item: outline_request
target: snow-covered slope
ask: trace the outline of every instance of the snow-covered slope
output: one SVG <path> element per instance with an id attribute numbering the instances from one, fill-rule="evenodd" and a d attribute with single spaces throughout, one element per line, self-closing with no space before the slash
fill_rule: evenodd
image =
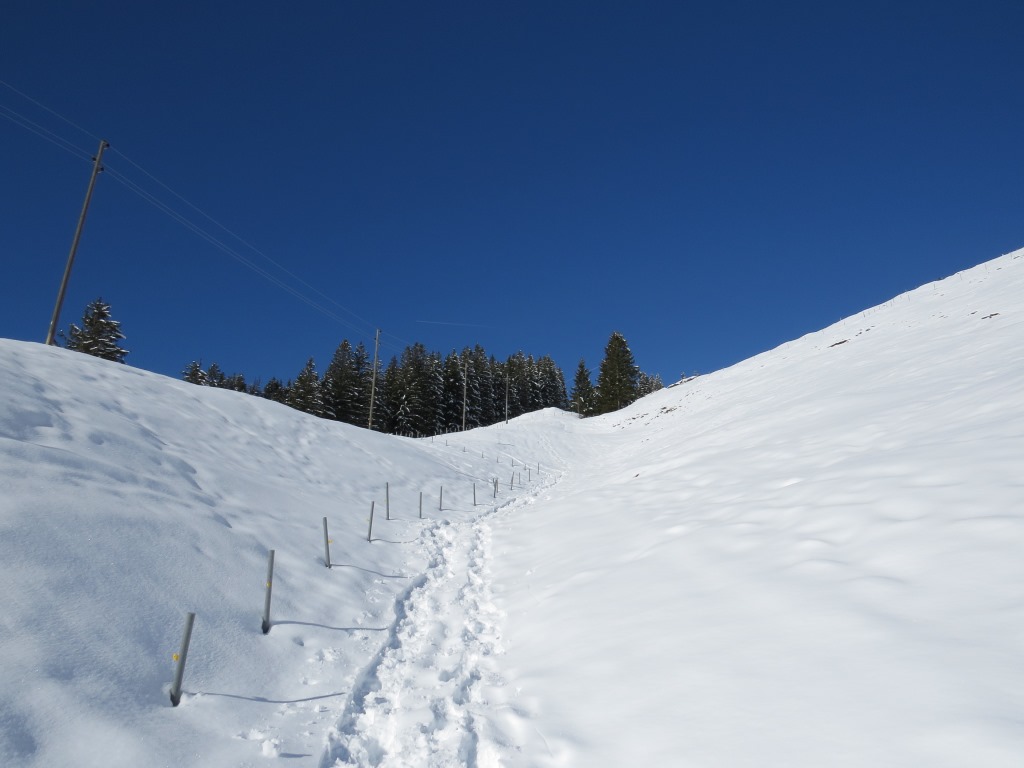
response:
<path id="1" fill-rule="evenodd" d="M 315 419 L 246 395 L 203 388 L 44 346 L 0 340 L 0 559 L 7 582 L 0 592 L 0 764 L 33 766 L 252 765 L 283 758 L 295 765 L 505 765 L 510 766 L 1019 765 L 1024 754 L 1024 556 L 1024 475 L 1019 468 L 1024 441 L 1024 255 L 1017 252 L 918 290 L 728 369 L 657 393 L 614 415 L 582 421 L 552 410 L 434 442 L 394 438 Z M 167 696 L 186 611 L 198 613 L 180 707 L 171 709 Z M 277 550 L 271 630 L 260 633 L 267 550 Z M 324 567 L 322 519 L 329 517 L 333 568 Z M 366 541 L 370 501 L 375 502 L 373 543 Z"/>
<path id="2" fill-rule="evenodd" d="M 571 470 L 548 499 L 501 523 L 493 535 L 495 595 L 507 614 L 503 665 L 535 700 L 529 712 L 543 727 L 550 756 L 538 765 L 875 766 L 1024 765 L 1024 463 L 1024 257 L 1018 252 L 928 286 L 731 368 L 655 394 L 616 415 L 575 427 L 590 446 L 590 460 L 570 462 Z"/>
<path id="3" fill-rule="evenodd" d="M 336 723 L 366 666 L 395 638 L 396 600 L 418 583 L 453 529 L 438 518 L 459 522 L 508 501 L 512 453 L 496 447 L 486 457 L 445 446 L 443 439 L 416 443 L 305 416 L 283 406 L 236 393 L 201 388 L 71 352 L 3 340 L 0 347 L 0 484 L 0 555 L 6 582 L 0 598 L 0 765 L 235 765 L 255 755 L 305 755 L 315 765 L 329 728 Z M 171 710 L 167 692 L 188 611 L 197 613 L 181 707 Z M 270 634 L 260 633 L 268 552 L 276 550 Z M 329 517 L 333 569 L 324 567 L 322 517 Z M 372 543 L 367 542 L 371 501 L 376 502 Z M 495 500 L 491 480 L 500 472 L 504 484 Z M 473 482 L 477 483 L 480 507 L 473 507 Z"/>

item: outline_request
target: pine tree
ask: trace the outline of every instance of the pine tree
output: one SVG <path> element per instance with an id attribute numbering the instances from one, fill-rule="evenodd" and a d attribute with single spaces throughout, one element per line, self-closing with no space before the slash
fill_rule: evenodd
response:
<path id="1" fill-rule="evenodd" d="M 562 371 L 550 357 L 545 355 L 540 358 L 537 364 L 541 382 L 541 408 L 551 408 L 566 409 L 568 405 L 564 377 Z"/>
<path id="2" fill-rule="evenodd" d="M 605 356 L 600 366 L 597 385 L 597 412 L 602 414 L 617 410 L 637 400 L 639 372 L 625 338 L 619 332 L 613 332 L 605 348 Z"/>
<path id="3" fill-rule="evenodd" d="M 311 357 L 292 385 L 286 399 L 286 404 L 297 409 L 316 416 L 323 416 L 324 406 L 320 380 L 316 371 L 314 359 Z"/>
<path id="4" fill-rule="evenodd" d="M 574 377 L 572 393 L 570 399 L 570 407 L 582 417 L 589 416 L 596 413 L 596 392 L 591 379 L 591 373 L 581 357 Z"/>
<path id="5" fill-rule="evenodd" d="M 207 385 L 206 373 L 201 366 L 201 361 L 192 361 L 183 372 L 182 376 L 184 381 L 198 385 Z"/>
<path id="6" fill-rule="evenodd" d="M 227 377 L 224 383 L 224 388 L 234 391 L 246 393 L 248 387 L 243 374 L 236 373 Z"/>
<path id="7" fill-rule="evenodd" d="M 281 403 L 286 403 L 288 395 L 288 389 L 278 378 L 272 377 L 267 383 L 263 389 L 262 396 L 266 399 Z"/>
<path id="8" fill-rule="evenodd" d="M 206 372 L 206 386 L 221 388 L 225 386 L 226 376 L 223 371 L 217 363 L 213 361 Z"/>
<path id="9" fill-rule="evenodd" d="M 404 417 L 394 426 L 394 433 L 401 434 L 426 435 L 441 431 L 442 415 L 439 410 L 443 400 L 444 383 L 441 360 L 437 353 L 429 353 L 422 343 L 417 342 L 403 351 L 399 365 L 400 398 L 404 407 L 398 412 Z"/>
<path id="10" fill-rule="evenodd" d="M 530 411 L 530 375 L 527 358 L 521 350 L 508 358 L 504 366 L 503 377 L 507 387 L 508 401 L 508 418 L 512 419 Z"/>
<path id="11" fill-rule="evenodd" d="M 65 339 L 67 349 L 81 352 L 104 359 L 122 363 L 129 351 L 119 347 L 119 342 L 126 339 L 120 328 L 120 323 L 112 319 L 109 305 L 104 302 L 101 298 L 97 298 L 86 307 L 82 322 L 82 327 L 72 324 L 67 335 L 60 333 L 61 337 Z"/>
<path id="12" fill-rule="evenodd" d="M 475 382 L 478 393 L 478 412 L 474 426 L 485 426 L 495 423 L 498 419 L 495 409 L 494 397 L 495 387 L 492 368 L 485 350 L 480 345 L 476 345 L 473 349 L 470 365 L 472 372 L 471 385 Z"/>
<path id="13" fill-rule="evenodd" d="M 354 356 L 349 340 L 343 340 L 336 350 L 322 380 L 322 387 L 325 410 L 337 420 L 352 424 L 357 423 L 357 404 L 354 396 L 358 387 Z"/>
<path id="14" fill-rule="evenodd" d="M 401 433 L 409 430 L 409 409 L 405 389 L 401 380 L 401 373 L 397 358 L 393 356 L 381 375 L 378 378 L 373 426 L 374 430 L 389 433 Z"/>
<path id="15" fill-rule="evenodd" d="M 659 390 L 663 389 L 663 383 L 658 373 L 652 376 L 640 371 L 638 382 L 638 397 L 642 397 Z"/>
<path id="16" fill-rule="evenodd" d="M 442 418 L 441 425 L 441 432 L 447 432 L 460 429 L 462 421 L 463 390 L 464 380 L 464 362 L 453 349 L 445 359 L 443 365 L 443 372 L 444 382 L 441 407 Z"/>
<path id="17" fill-rule="evenodd" d="M 373 361 L 362 341 L 358 342 L 353 352 L 353 369 L 355 374 L 351 396 L 353 424 L 365 427 L 368 423 L 371 393 L 373 386 Z"/>

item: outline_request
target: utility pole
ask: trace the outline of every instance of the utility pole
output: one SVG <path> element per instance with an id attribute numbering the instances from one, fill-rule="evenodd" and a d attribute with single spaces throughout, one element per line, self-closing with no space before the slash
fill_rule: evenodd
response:
<path id="1" fill-rule="evenodd" d="M 378 363 L 378 357 L 380 330 L 377 328 L 375 338 L 375 347 L 371 385 L 371 394 L 368 424 L 368 429 L 372 430 L 372 425 L 375 391 L 375 384 L 377 375 Z"/>
<path id="2" fill-rule="evenodd" d="M 509 419 L 509 376 L 506 370 L 506 385 L 505 408 L 505 423 L 507 426 Z"/>
<path id="3" fill-rule="evenodd" d="M 94 163 L 84 202 L 76 228 L 63 277 L 60 286 L 57 299 L 46 338 L 46 345 L 55 345 L 55 336 L 64 299 L 74 260 L 97 176 L 102 169 L 101 163 L 103 152 L 110 145 L 104 140 L 100 140 L 99 148 L 97 154 L 94 158 Z"/>
<path id="4" fill-rule="evenodd" d="M 462 414 L 462 431 L 466 430 L 467 395 L 468 373 L 468 359 L 464 366 L 464 394 Z"/>

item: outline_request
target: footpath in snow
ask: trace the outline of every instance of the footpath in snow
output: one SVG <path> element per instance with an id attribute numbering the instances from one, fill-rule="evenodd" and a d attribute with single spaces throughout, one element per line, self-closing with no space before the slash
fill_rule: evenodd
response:
<path id="1" fill-rule="evenodd" d="M 522 724 L 506 703 L 505 684 L 496 655 L 501 652 L 501 617 L 493 602 L 490 589 L 490 519 L 514 514 L 518 508 L 533 501 L 532 495 L 463 522 L 444 521 L 431 525 L 421 537 L 428 554 L 426 570 L 396 599 L 394 620 L 378 653 L 356 679 L 339 724 L 331 729 L 322 766 L 341 764 L 384 766 L 428 765 L 432 766 L 501 765 L 501 753 L 519 747 Z"/>

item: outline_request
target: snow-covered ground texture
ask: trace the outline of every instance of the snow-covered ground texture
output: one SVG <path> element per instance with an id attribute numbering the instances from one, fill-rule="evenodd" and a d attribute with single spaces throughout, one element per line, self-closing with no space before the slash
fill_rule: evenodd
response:
<path id="1" fill-rule="evenodd" d="M 1024 754 L 1024 251 L 933 283 L 728 369 L 665 389 L 616 414 L 584 421 L 553 410 L 435 441 L 395 438 L 316 419 L 247 395 L 208 389 L 42 345 L 0 340 L 0 766 L 314 766 L 1021 766 Z M 167 698 L 188 611 L 197 613 L 179 707 Z M 276 551 L 270 633 L 260 628 L 269 548 Z M 323 517 L 329 522 L 332 569 L 324 565 Z M 372 542 L 367 541 L 371 501 L 375 505 Z"/>

